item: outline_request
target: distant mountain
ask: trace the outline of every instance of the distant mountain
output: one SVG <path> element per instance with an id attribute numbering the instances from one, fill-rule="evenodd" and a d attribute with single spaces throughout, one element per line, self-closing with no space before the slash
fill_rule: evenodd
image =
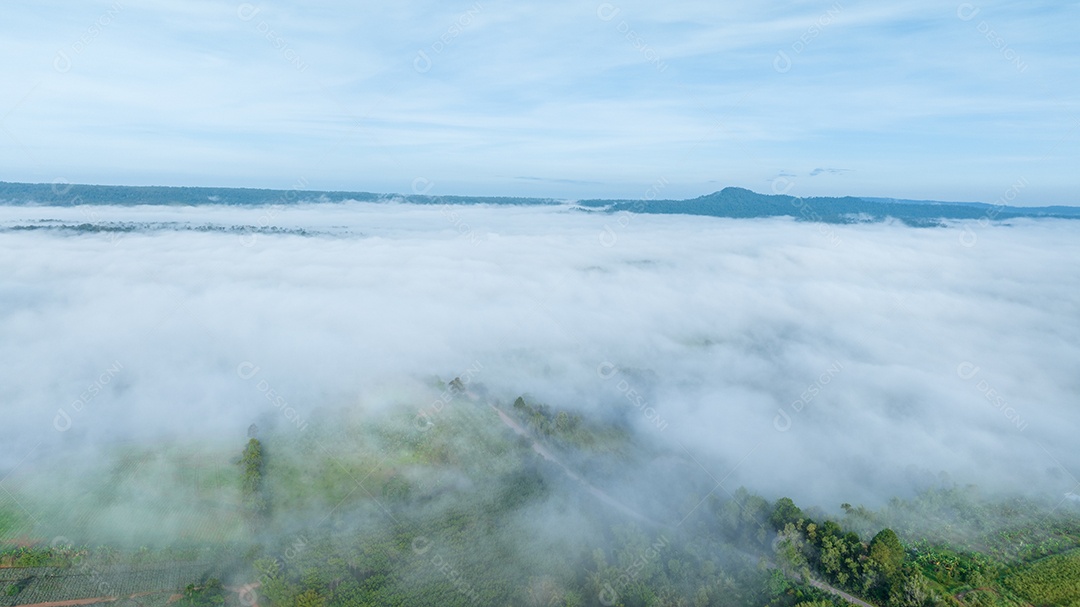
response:
<path id="1" fill-rule="evenodd" d="M 889 203 L 912 204 L 941 205 L 964 205 L 985 206 L 983 207 L 993 206 L 986 203 L 978 202 L 965 202 L 928 200 L 902 199 L 883 197 L 859 197 L 865 200 L 875 202 Z"/>
<path id="2" fill-rule="evenodd" d="M 406 202 L 416 204 L 563 204 L 552 199 L 501 197 L 477 197 L 380 194 L 367 192 L 317 191 L 302 189 L 287 190 L 211 187 L 137 186 L 67 184 L 37 184 L 0 182 L 0 204 L 34 204 L 50 206 L 103 205 L 197 205 L 214 204 L 247 206 L 325 202 L 359 201 L 364 202 Z"/>
<path id="3" fill-rule="evenodd" d="M 976 203 L 955 203 L 847 197 L 819 197 L 801 198 L 785 195 L 764 195 L 742 188 L 728 187 L 718 192 L 688 200 L 586 200 L 578 202 L 581 206 L 619 212 L 698 215 L 737 218 L 750 218 L 788 216 L 802 220 L 832 223 L 851 223 L 867 221 L 880 221 L 891 217 L 915 226 L 938 225 L 942 219 L 988 219 L 999 220 L 1026 217 L 1080 218 L 1080 207 L 1014 207 Z"/>
<path id="4" fill-rule="evenodd" d="M 579 207 L 596 211 L 694 215 L 735 218 L 755 218 L 788 216 L 800 220 L 833 223 L 851 223 L 877 221 L 893 218 L 914 226 L 939 225 L 942 220 L 976 219 L 1004 220 L 1025 217 L 1080 218 L 1080 207 L 1059 206 L 1037 207 L 1014 207 L 982 203 L 925 201 L 856 197 L 800 197 L 760 194 L 743 188 L 729 187 L 717 192 L 688 200 L 583 200 L 576 202 Z M 0 182 L 0 203 L 63 206 L 111 204 L 116 205 L 199 205 L 210 204 L 233 205 L 287 205 L 305 202 L 339 202 L 351 200 L 366 202 L 404 202 L 416 204 L 439 204 L 558 205 L 566 202 L 552 199 L 538 198 L 405 195 L 358 192 L 201 187 L 115 186 L 68 184 L 35 184 Z"/>

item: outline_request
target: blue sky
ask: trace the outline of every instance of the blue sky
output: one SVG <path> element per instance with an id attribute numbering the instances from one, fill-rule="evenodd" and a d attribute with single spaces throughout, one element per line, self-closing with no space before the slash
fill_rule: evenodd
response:
<path id="1" fill-rule="evenodd" d="M 1080 84 L 1075 26 L 1080 20 L 1078 2 L 794 2 L 512 2 L 488 0 L 386 3 L 164 0 L 99 2 L 7 1 L 0 29 L 0 181 L 236 186 L 412 192 L 416 183 L 432 184 L 431 193 L 577 197 L 694 197 L 729 185 L 801 195 L 853 195 L 995 202 L 1008 193 L 1012 204 L 1080 204 Z"/>

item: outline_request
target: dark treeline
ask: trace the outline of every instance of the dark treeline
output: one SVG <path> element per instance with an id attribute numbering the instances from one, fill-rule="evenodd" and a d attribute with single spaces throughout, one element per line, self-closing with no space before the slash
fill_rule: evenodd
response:
<path id="1" fill-rule="evenodd" d="M 1027 217 L 1080 218 L 1080 206 L 1023 207 L 978 203 L 941 203 L 850 197 L 797 197 L 786 195 L 765 195 L 741 188 L 729 187 L 717 192 L 687 200 L 621 200 L 595 199 L 578 201 L 579 206 L 613 212 L 696 215 L 734 218 L 791 217 L 799 220 L 832 223 L 851 223 L 863 221 L 879 221 L 892 217 L 913 226 L 934 226 L 945 220 L 1003 220 Z M 338 191 L 319 191 L 302 188 L 288 190 L 206 187 L 124 186 L 73 184 L 36 184 L 0 182 L 0 202 L 11 204 L 37 204 L 55 206 L 96 205 L 192 205 L 215 204 L 240 206 L 285 205 L 303 202 L 406 202 L 414 204 L 438 204 L 555 205 L 561 201 L 547 198 L 409 195 Z"/>
<path id="2" fill-rule="evenodd" d="M 973 489 L 942 484 L 908 500 L 894 500 L 879 512 L 843 503 L 835 515 L 782 498 L 773 501 L 742 487 L 731 494 L 642 474 L 640 463 L 660 455 L 625 426 L 520 398 L 504 408 L 530 436 L 518 437 L 482 399 L 473 399 L 458 381 L 455 403 L 418 426 L 413 419 L 372 421 L 352 430 L 330 422 L 301 437 L 252 437 L 229 458 L 235 505 L 248 530 L 240 545 L 140 548 L 47 543 L 0 547 L 0 606 L 85 598 L 83 586 L 99 578 L 126 592 L 180 593 L 183 605 L 299 607 L 534 605 L 538 606 L 601 607 L 818 607 L 847 605 L 843 592 L 877 607 L 1075 605 L 1080 594 L 1080 517 L 1071 504 L 1047 504 L 1031 500 L 986 498 Z M 632 517 L 642 500 L 628 499 L 621 509 L 596 494 L 621 485 L 626 491 L 662 495 L 665 507 Z M 534 442 L 550 448 L 563 462 L 549 461 L 534 449 Z M 685 518 L 669 521 L 656 515 L 665 511 Z M 603 489 L 587 486 L 600 475 Z"/>
<path id="3" fill-rule="evenodd" d="M 127 186 L 72 184 L 39 184 L 0 182 L 0 202 L 11 204 L 36 204 L 54 206 L 97 205 L 196 205 L 215 204 L 241 206 L 284 205 L 306 202 L 337 202 L 348 201 L 373 202 L 407 202 L 415 204 L 559 204 L 551 199 L 532 198 L 448 196 L 382 194 L 367 192 L 309 190 L 305 187 L 289 190 L 213 187 L 145 186 Z"/>
<path id="4" fill-rule="evenodd" d="M 1080 207 L 1053 206 L 1049 207 L 1021 207 L 975 203 L 929 203 L 909 201 L 886 202 L 881 200 L 852 197 L 812 197 L 802 198 L 786 195 L 765 195 L 741 188 L 729 187 L 717 192 L 689 200 L 586 200 L 578 203 L 587 207 L 605 208 L 613 212 L 698 215 L 733 218 L 792 217 L 798 220 L 831 223 L 851 223 L 863 221 L 879 221 L 892 217 L 913 226 L 935 226 L 942 220 L 1001 220 L 1026 217 L 1080 218 Z"/>

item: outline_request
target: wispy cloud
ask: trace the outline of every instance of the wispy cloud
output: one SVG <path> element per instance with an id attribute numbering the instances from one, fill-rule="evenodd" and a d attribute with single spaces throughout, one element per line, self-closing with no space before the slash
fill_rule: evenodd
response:
<path id="1" fill-rule="evenodd" d="M 823 174 L 828 174 L 832 175 L 845 173 L 850 171 L 850 169 L 830 168 L 815 168 L 808 174 L 812 177 L 817 176 Z"/>
<path id="2" fill-rule="evenodd" d="M 705 194 L 713 181 L 750 187 L 773 174 L 777 165 L 813 168 L 823 162 L 853 169 L 843 183 L 805 184 L 808 194 L 852 194 L 944 199 L 987 199 L 1018 174 L 1032 182 L 1020 203 L 1076 203 L 1069 162 L 1079 152 L 1080 85 L 1064 77 L 1075 57 L 1071 27 L 1080 9 L 1068 4 L 979 3 L 973 16 L 952 6 L 920 1 L 893 7 L 857 2 L 712 5 L 686 1 L 654 6 L 638 1 L 566 5 L 409 1 L 375 9 L 335 2 L 314 7 L 293 3 L 158 2 L 150 5 L 103 0 L 72 6 L 56 3 L 9 6 L 0 34 L 5 90 L 0 95 L 0 160 L 7 169 L 4 179 L 46 181 L 62 176 L 73 181 L 281 186 L 305 174 L 315 187 L 401 191 L 419 174 L 438 182 L 442 192 L 567 196 L 592 195 L 629 196 L 663 174 L 676 195 Z M 1002 53 L 1005 45 L 1027 65 L 1021 72 Z M 550 175 L 554 181 L 518 180 L 507 175 Z M 62 51 L 71 62 L 62 72 L 53 65 Z M 791 62 L 780 72 L 773 63 L 782 51 Z M 430 65 L 415 65 L 421 51 Z"/>
<path id="3" fill-rule="evenodd" d="M 1072 430 L 1079 424 L 1074 363 L 1080 353 L 1074 286 L 1080 279 L 1077 267 L 1057 262 L 1080 255 L 1072 222 L 1022 221 L 1011 227 L 974 223 L 979 242 L 964 247 L 962 226 L 924 231 L 888 224 L 829 227 L 781 219 L 748 222 L 698 217 L 634 215 L 611 247 L 597 237 L 621 216 L 576 213 L 564 207 L 455 208 L 453 217 L 438 206 L 352 203 L 265 208 L 181 207 L 97 208 L 108 221 L 258 225 L 333 231 L 333 236 L 261 235 L 253 244 L 240 233 L 171 231 L 73 235 L 60 232 L 6 232 L 0 240 L 0 272 L 13 278 L 1 287 L 0 382 L 6 389 L 0 470 L 13 466 L 34 447 L 61 456 L 116 440 L 232 440 L 254 421 L 267 427 L 291 423 L 285 406 L 313 426 L 340 407 L 397 407 L 399 387 L 435 373 L 449 378 L 480 360 L 483 383 L 503 399 L 527 392 L 540 401 L 605 414 L 627 409 L 630 388 L 666 423 L 659 440 L 676 440 L 704 457 L 741 465 L 732 481 L 826 505 L 855 497 L 866 502 L 904 490 L 909 467 L 989 486 L 1024 487 L 1055 483 L 1042 443 L 1066 466 L 1078 467 Z M 39 220 L 87 221 L 83 208 L 0 207 L 0 226 Z M 647 432 L 654 420 L 632 408 L 630 418 Z M 62 433 L 53 424 L 60 408 L 69 416 Z M 285 400 L 268 403 L 269 388 Z"/>

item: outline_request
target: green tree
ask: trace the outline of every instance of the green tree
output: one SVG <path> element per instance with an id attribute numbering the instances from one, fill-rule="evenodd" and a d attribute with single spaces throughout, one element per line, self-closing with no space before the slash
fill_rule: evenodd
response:
<path id="1" fill-rule="evenodd" d="M 803 514 L 800 508 L 798 508 L 790 498 L 785 497 L 779 499 L 774 506 L 768 520 L 776 530 L 783 530 L 788 523 L 796 523 L 803 518 Z"/>
<path id="2" fill-rule="evenodd" d="M 571 419 L 567 412 L 561 410 L 556 417 L 555 424 L 556 430 L 560 433 L 565 433 L 571 429 Z"/>
<path id="3" fill-rule="evenodd" d="M 900 571 L 904 560 L 905 550 L 896 534 L 891 529 L 885 528 L 874 536 L 870 544 L 870 559 L 887 577 L 894 578 Z"/>
<path id="4" fill-rule="evenodd" d="M 243 503 L 247 511 L 252 514 L 264 514 L 267 509 L 267 502 L 262 492 L 263 456 L 262 446 L 259 440 L 255 438 L 250 438 L 242 454 L 240 463 L 243 469 L 241 487 Z"/>
<path id="5" fill-rule="evenodd" d="M 225 601 L 225 593 L 221 581 L 216 578 L 211 578 L 204 586 L 200 587 L 190 584 L 186 587 L 180 602 L 184 607 L 215 607 L 223 605 Z"/>
<path id="6" fill-rule="evenodd" d="M 314 589 L 309 589 L 295 597 L 295 607 L 324 607 L 325 603 L 325 599 Z"/>
<path id="7" fill-rule="evenodd" d="M 808 563 L 804 553 L 805 539 L 802 533 L 794 523 L 787 523 L 778 536 L 776 551 L 778 561 L 788 570 L 792 572 L 800 572 Z"/>

